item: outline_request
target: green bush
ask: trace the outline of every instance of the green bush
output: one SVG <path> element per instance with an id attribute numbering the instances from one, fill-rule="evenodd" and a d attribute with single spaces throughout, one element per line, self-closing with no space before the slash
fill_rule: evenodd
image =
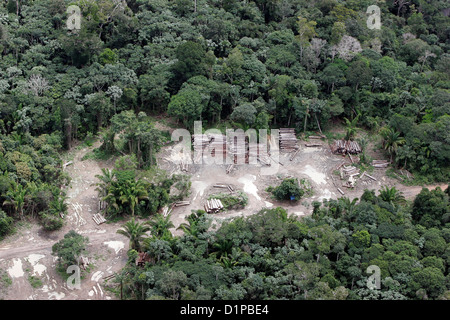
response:
<path id="1" fill-rule="evenodd" d="M 60 217 L 57 215 L 52 214 L 47 212 L 46 212 L 42 214 L 41 215 L 41 223 L 43 227 L 46 231 L 52 231 L 59 230 L 64 224 L 64 220 Z"/>
<path id="2" fill-rule="evenodd" d="M 1 238 L 7 235 L 13 231 L 13 218 L 10 217 L 6 215 L 6 214 L 4 211 L 0 210 L 0 238 Z"/>
<path id="3" fill-rule="evenodd" d="M 272 193 L 274 198 L 280 201 L 287 200 L 291 200 L 291 197 L 294 197 L 294 200 L 297 201 L 301 199 L 305 192 L 300 186 L 299 181 L 295 178 L 289 178 L 283 180 L 280 185 L 272 189 L 268 188 L 271 192 Z"/>

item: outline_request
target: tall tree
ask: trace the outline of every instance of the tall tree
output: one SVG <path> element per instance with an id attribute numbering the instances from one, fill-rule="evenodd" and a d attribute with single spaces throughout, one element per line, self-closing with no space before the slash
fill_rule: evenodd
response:
<path id="1" fill-rule="evenodd" d="M 130 243 L 129 247 L 139 252 L 141 249 L 141 243 L 144 239 L 144 237 L 149 230 L 150 232 L 150 227 L 144 224 L 138 222 L 133 218 L 124 224 L 121 229 L 117 230 L 117 233 L 123 235 L 129 239 Z"/>

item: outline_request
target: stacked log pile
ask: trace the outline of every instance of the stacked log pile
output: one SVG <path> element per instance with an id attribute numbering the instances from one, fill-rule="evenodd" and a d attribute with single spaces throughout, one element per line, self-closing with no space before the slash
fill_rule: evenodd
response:
<path id="1" fill-rule="evenodd" d="M 94 221 L 97 225 L 99 225 L 107 221 L 106 220 L 100 213 L 97 213 L 92 216 L 92 217 Z"/>
<path id="2" fill-rule="evenodd" d="M 233 160 L 235 164 L 237 164 L 239 158 L 239 162 L 248 162 L 248 145 L 246 141 L 246 136 L 244 132 L 245 131 L 237 131 L 232 134 L 228 134 L 227 148 L 229 153 Z"/>
<path id="3" fill-rule="evenodd" d="M 227 151 L 226 150 L 226 146 L 227 142 L 225 136 L 221 134 L 193 134 L 193 140 L 194 150 L 198 157 L 202 157 L 206 152 L 210 152 L 212 156 L 216 157 L 225 156 Z M 198 163 L 199 158 L 196 158 L 196 163 Z"/>
<path id="4" fill-rule="evenodd" d="M 389 161 L 385 160 L 373 160 L 372 162 L 372 166 L 375 168 L 386 168 L 390 163 Z"/>
<path id="5" fill-rule="evenodd" d="M 249 164 L 251 159 L 257 159 L 261 164 L 269 166 L 271 165 L 270 162 L 267 145 L 252 142 L 248 144 L 248 162 Z"/>
<path id="6" fill-rule="evenodd" d="M 279 131 L 279 136 L 280 150 L 290 152 L 295 150 L 298 148 L 297 139 L 295 133 L 295 129 L 293 128 L 280 128 Z"/>
<path id="7" fill-rule="evenodd" d="M 346 140 L 335 140 L 333 144 L 330 147 L 333 154 L 339 153 L 340 154 L 357 154 L 361 152 L 362 152 L 361 148 L 357 142 L 356 141 Z"/>
<path id="8" fill-rule="evenodd" d="M 212 156 L 217 157 L 225 157 L 226 153 L 226 138 L 224 135 L 220 134 L 208 134 L 209 140 L 210 138 L 209 149 L 210 151 Z"/>
<path id="9" fill-rule="evenodd" d="M 345 174 L 345 175 L 349 177 L 352 176 L 358 175 L 360 172 L 360 170 L 353 166 L 344 166 L 343 165 L 342 170 Z"/>
<path id="10" fill-rule="evenodd" d="M 222 204 L 221 200 L 217 199 L 209 199 L 211 200 L 207 200 L 204 206 L 206 212 L 209 213 L 216 213 L 220 211 L 220 210 L 224 208 L 223 204 Z"/>

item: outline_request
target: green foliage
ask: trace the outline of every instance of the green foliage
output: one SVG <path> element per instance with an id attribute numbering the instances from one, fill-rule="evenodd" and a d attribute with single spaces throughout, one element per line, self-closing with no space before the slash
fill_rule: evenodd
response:
<path id="1" fill-rule="evenodd" d="M 431 191 L 424 187 L 421 192 L 417 195 L 413 203 L 412 210 L 412 217 L 415 222 L 429 228 L 432 227 L 438 227 L 448 222 L 450 218 L 449 214 L 450 210 L 449 195 L 444 193 L 439 187 Z"/>
<path id="2" fill-rule="evenodd" d="M 52 246 L 52 254 L 58 258 L 58 268 L 63 271 L 70 265 L 78 265 L 78 260 L 80 256 L 84 253 L 89 242 L 89 239 L 79 234 L 73 230 L 64 235 L 64 238 L 59 241 Z"/>
<path id="3" fill-rule="evenodd" d="M 39 277 L 33 276 L 29 276 L 28 279 L 29 282 L 32 287 L 36 289 L 42 287 L 43 285 L 42 281 Z"/>
<path id="4" fill-rule="evenodd" d="M 146 232 L 150 230 L 150 227 L 135 221 L 133 217 L 132 219 L 124 224 L 121 229 L 117 230 L 117 233 L 123 235 L 128 238 L 129 238 L 130 242 L 130 246 L 128 247 L 132 250 L 135 250 L 139 252 L 141 251 L 141 243 Z"/>
<path id="5" fill-rule="evenodd" d="M 301 199 L 305 192 L 300 186 L 298 180 L 294 178 L 287 178 L 289 179 L 284 179 L 279 186 L 269 189 L 272 194 L 273 194 L 274 198 L 281 201 L 284 200 L 289 200 L 293 197 L 295 201 L 297 201 Z"/>
<path id="6" fill-rule="evenodd" d="M 14 230 L 13 223 L 14 222 L 13 218 L 10 217 L 6 215 L 6 214 L 4 211 L 0 210 L 0 238 L 2 238 L 9 234 Z"/>
<path id="7" fill-rule="evenodd" d="M 52 231 L 59 230 L 64 224 L 64 220 L 58 215 L 47 212 L 43 212 L 42 214 L 41 212 L 41 221 L 40 221 L 44 229 L 48 231 Z"/>

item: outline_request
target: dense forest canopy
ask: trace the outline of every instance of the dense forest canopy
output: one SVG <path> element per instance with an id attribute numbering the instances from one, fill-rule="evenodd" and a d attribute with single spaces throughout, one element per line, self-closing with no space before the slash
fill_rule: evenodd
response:
<path id="1" fill-rule="evenodd" d="M 187 299 L 191 300 L 292 299 L 328 300 L 363 299 L 397 300 L 416 299 L 449 299 L 449 222 L 450 217 L 449 188 L 444 191 L 423 189 L 411 205 L 404 205 L 395 189 L 382 190 L 378 196 L 374 191 L 366 190 L 360 199 L 350 200 L 346 198 L 315 203 L 313 214 L 300 220 L 294 215 L 289 216 L 284 208 L 266 209 L 248 217 L 239 217 L 222 224 L 217 230 L 213 230 L 211 218 L 203 211 L 199 210 L 187 217 L 188 222 L 180 227 L 186 232 L 180 237 L 172 237 L 170 233 L 162 231 L 170 227 L 161 216 L 156 216 L 148 223 L 151 236 L 147 237 L 138 232 L 144 225 L 125 225 L 131 241 L 138 241 L 128 253 L 129 263 L 114 281 L 122 285 L 117 287 L 115 293 L 125 299 Z M 380 276 L 379 290 L 371 290 L 368 286 L 372 272 L 369 267 L 378 269 Z M 136 266 L 137 250 L 145 252 L 147 263 L 143 266 Z"/>
<path id="2" fill-rule="evenodd" d="M 0 237 L 11 232 L 14 220 L 27 216 L 38 217 L 46 230 L 56 230 L 63 224 L 62 214 L 68 210 L 61 187 L 69 185 L 69 178 L 63 169 L 60 151 L 69 150 L 78 142 L 97 136 L 102 140 L 102 152 L 125 154 L 113 172 L 105 172 L 99 190 L 124 212 L 134 215 L 142 210 L 153 214 L 169 201 L 168 190 L 175 184 L 188 184 L 183 177 L 164 178 L 151 182 L 136 181 L 133 170 L 154 168 L 156 154 L 167 137 L 155 127 L 153 117 L 159 115 L 172 118 L 181 127 L 191 130 L 195 121 L 202 120 L 205 128 L 229 126 L 260 129 L 295 127 L 298 134 L 328 130 L 336 126 L 346 126 L 347 138 L 354 139 L 356 127 L 382 140 L 382 147 L 395 166 L 409 170 L 422 182 L 450 182 L 450 22 L 448 2 L 440 0 L 350 0 L 254 0 L 130 0 L 0 0 Z M 448 294 L 449 239 L 448 190 L 421 192 L 412 205 L 397 204 L 395 194 L 376 195 L 367 191 L 359 203 L 342 200 L 315 204 L 313 217 L 300 222 L 288 217 L 284 209 L 274 209 L 224 225 L 213 235 L 197 224 L 208 224 L 200 211 L 193 214 L 189 223 L 196 226 L 194 234 L 187 224 L 185 237 L 173 239 L 164 229 L 142 246 L 152 254 L 153 264 L 142 270 L 130 265 L 123 275 L 128 298 L 252 299 L 369 298 L 375 293 L 363 289 L 365 267 L 373 263 L 381 267 L 384 290 L 375 298 L 440 298 Z M 80 29 L 67 30 L 70 4 L 80 7 Z M 379 6 L 381 28 L 369 27 L 367 7 Z M 260 229 L 268 225 L 281 232 L 262 234 Z M 131 190 L 135 193 L 124 195 L 122 190 Z M 121 143 L 113 142 L 118 135 Z"/>

